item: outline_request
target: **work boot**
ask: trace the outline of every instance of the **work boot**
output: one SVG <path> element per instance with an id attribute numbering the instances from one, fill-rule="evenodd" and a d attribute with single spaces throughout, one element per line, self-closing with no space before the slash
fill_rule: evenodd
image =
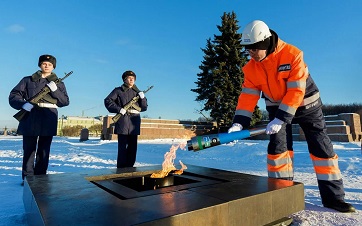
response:
<path id="1" fill-rule="evenodd" d="M 334 200 L 334 201 L 326 203 L 323 203 L 324 207 L 333 209 L 338 211 L 341 212 L 347 213 L 348 212 L 354 212 L 356 211 L 354 206 L 342 200 Z"/>

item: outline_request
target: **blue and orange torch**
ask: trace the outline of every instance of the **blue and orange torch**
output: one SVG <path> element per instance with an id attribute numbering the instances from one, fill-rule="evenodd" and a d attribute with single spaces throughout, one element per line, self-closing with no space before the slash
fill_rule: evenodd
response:
<path id="1" fill-rule="evenodd" d="M 242 130 L 237 132 L 225 133 L 212 134 L 199 136 L 192 137 L 191 140 L 187 141 L 188 150 L 191 151 L 197 151 L 212 147 L 219 145 L 228 143 L 233 141 L 236 140 L 244 139 L 249 137 L 259 135 L 265 133 L 266 128 L 256 128 L 254 129 L 246 130 Z"/>

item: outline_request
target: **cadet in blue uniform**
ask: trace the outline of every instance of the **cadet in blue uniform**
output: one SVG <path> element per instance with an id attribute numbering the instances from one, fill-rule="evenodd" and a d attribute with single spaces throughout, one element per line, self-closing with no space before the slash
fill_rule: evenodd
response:
<path id="1" fill-rule="evenodd" d="M 136 74 L 132 71 L 125 71 L 122 76 L 123 84 L 119 87 L 117 87 L 105 98 L 104 103 L 107 110 L 111 113 L 120 113 L 123 115 L 115 124 L 115 128 L 114 133 L 118 135 L 118 145 L 117 168 L 129 167 L 133 167 L 136 160 L 137 146 L 138 135 L 140 135 L 140 129 L 141 121 L 140 112 L 146 111 L 148 106 L 147 101 L 143 92 L 139 90 L 135 84 L 136 78 Z M 138 95 L 140 97 L 134 107 L 132 107 L 127 110 L 126 111 L 123 107 Z"/>
<path id="2" fill-rule="evenodd" d="M 57 108 L 69 105 L 69 98 L 63 81 L 57 84 L 54 81 L 58 79 L 57 75 L 52 72 L 56 67 L 56 58 L 51 55 L 43 55 L 39 57 L 38 66 L 42 69 L 29 76 L 24 77 L 11 91 L 9 97 L 9 102 L 10 106 L 17 110 L 24 109 L 30 113 L 20 121 L 17 133 L 23 136 L 23 152 L 22 176 L 23 180 L 27 176 L 46 174 L 48 166 L 50 150 L 52 139 L 57 133 L 58 112 Z M 47 85 L 51 91 L 36 105 L 26 102 L 40 92 Z"/>

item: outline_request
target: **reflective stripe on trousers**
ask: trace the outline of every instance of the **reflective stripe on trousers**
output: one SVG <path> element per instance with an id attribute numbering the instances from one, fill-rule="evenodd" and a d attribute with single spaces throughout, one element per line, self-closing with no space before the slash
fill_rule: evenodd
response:
<path id="1" fill-rule="evenodd" d="M 273 155 L 269 154 L 267 156 L 267 160 L 268 176 L 272 178 L 293 178 L 293 168 L 294 152 L 292 151 L 287 151 L 280 154 Z"/>
<path id="2" fill-rule="evenodd" d="M 310 154 L 310 156 L 312 160 L 316 174 L 318 180 L 337 180 L 342 179 L 342 177 L 338 164 L 338 158 L 337 153 L 334 157 L 330 158 L 320 158 L 313 156 L 315 155 Z"/>

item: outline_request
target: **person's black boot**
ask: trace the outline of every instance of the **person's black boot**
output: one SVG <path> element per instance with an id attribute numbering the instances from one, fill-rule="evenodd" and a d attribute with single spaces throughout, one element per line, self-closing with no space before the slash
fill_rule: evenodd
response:
<path id="1" fill-rule="evenodd" d="M 342 200 L 334 200 L 334 201 L 326 203 L 323 203 L 324 207 L 325 207 L 337 210 L 337 211 L 346 213 L 349 212 L 354 212 L 356 211 L 354 206 Z"/>

